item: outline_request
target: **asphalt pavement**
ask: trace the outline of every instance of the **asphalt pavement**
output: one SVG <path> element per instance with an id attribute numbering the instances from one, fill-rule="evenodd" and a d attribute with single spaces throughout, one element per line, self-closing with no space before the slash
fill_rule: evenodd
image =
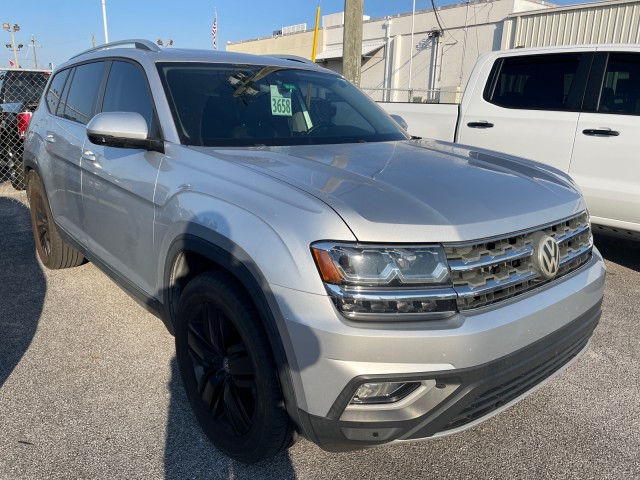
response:
<path id="1" fill-rule="evenodd" d="M 586 353 L 561 375 L 511 409 L 468 431 L 431 441 L 338 454 L 325 452 L 303 439 L 274 460 L 250 467 L 230 460 L 215 450 L 200 431 L 185 398 L 176 367 L 173 339 L 158 319 L 147 313 L 90 263 L 70 270 L 48 271 L 36 260 L 27 209 L 4 185 L 0 185 L 0 479 L 158 479 L 475 479 L 640 479 L 640 242 L 596 236 L 596 243 L 606 258 L 608 270 L 603 316 Z"/>

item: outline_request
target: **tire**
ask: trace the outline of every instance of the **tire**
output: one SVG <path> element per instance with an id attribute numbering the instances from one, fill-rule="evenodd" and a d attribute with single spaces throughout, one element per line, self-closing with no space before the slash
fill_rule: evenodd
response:
<path id="1" fill-rule="evenodd" d="M 291 445 L 294 433 L 286 411 L 273 357 L 258 313 L 245 291 L 228 277 L 216 272 L 206 272 L 193 279 L 185 288 L 180 298 L 176 331 L 176 352 L 183 384 L 196 417 L 205 434 L 216 447 L 230 457 L 244 463 L 253 463 L 270 458 Z"/>
<path id="2" fill-rule="evenodd" d="M 40 259 L 44 266 L 50 269 L 60 269 L 78 266 L 84 262 L 84 256 L 77 250 L 66 243 L 61 237 L 54 223 L 49 205 L 41 179 L 35 171 L 30 171 L 27 178 L 27 191 L 30 207 L 30 215 L 36 250 Z"/>
<path id="3" fill-rule="evenodd" d="M 13 188 L 20 191 L 25 190 L 26 186 L 26 182 L 24 176 L 22 160 L 18 160 L 15 156 L 15 152 L 12 151 L 10 154 L 14 157 L 13 164 L 10 170 L 10 176 L 11 184 Z"/>

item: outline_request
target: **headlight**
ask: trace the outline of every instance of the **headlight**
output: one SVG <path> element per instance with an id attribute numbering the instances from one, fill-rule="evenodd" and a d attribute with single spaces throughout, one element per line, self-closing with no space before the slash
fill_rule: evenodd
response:
<path id="1" fill-rule="evenodd" d="M 338 309 L 345 317 L 356 320 L 380 321 L 399 320 L 421 320 L 447 317 L 456 312 L 456 295 L 452 288 L 445 254 L 441 246 L 392 246 L 321 243 L 312 244 L 311 250 L 327 290 Z"/>
<path id="2" fill-rule="evenodd" d="M 321 243 L 312 245 L 312 250 L 324 282 L 332 284 L 376 287 L 385 286 L 425 286 L 450 285 L 450 279 L 446 261 L 446 257 L 442 248 L 438 246 L 413 246 L 409 247 L 381 246 L 370 246 Z"/>

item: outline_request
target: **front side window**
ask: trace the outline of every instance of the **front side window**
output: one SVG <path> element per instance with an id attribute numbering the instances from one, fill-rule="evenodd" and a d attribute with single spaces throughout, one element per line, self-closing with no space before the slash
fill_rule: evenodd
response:
<path id="1" fill-rule="evenodd" d="M 105 63 L 103 62 L 95 62 L 93 63 L 83 64 L 76 67 L 64 108 L 64 110 L 58 110 L 58 114 L 62 114 L 64 118 L 78 122 L 86 125 L 93 116 L 95 112 L 95 108 L 99 89 L 102 81 Z"/>
<path id="2" fill-rule="evenodd" d="M 407 139 L 407 135 L 363 93 L 343 78 L 333 74 L 286 67 L 251 65 L 175 63 L 162 63 L 158 67 L 182 144 L 203 146 L 267 146 L 390 141 Z"/>
<path id="3" fill-rule="evenodd" d="M 611 53 L 609 58 L 602 87 L 597 111 L 604 113 L 622 113 L 640 115 L 640 55 L 636 54 L 618 53 Z"/>
<path id="4" fill-rule="evenodd" d="M 495 79 L 495 84 L 492 91 L 485 95 L 485 99 L 492 103 L 502 107 L 520 109 L 557 110 L 567 110 L 572 109 L 568 102 L 580 60 L 580 54 L 557 54 L 555 55 L 535 55 L 504 58 Z"/>
<path id="5" fill-rule="evenodd" d="M 136 112 L 143 116 L 147 123 L 150 138 L 158 138 L 158 128 L 152 100 L 144 73 L 140 67 L 128 62 L 114 61 L 110 71 L 103 101 L 102 112 Z"/>

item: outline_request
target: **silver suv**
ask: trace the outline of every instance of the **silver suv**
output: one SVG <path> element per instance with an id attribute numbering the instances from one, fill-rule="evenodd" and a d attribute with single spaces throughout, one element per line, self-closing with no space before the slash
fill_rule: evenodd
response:
<path id="1" fill-rule="evenodd" d="M 333 452 L 449 434 L 474 425 L 514 403 L 560 371 L 584 350 L 600 317 L 605 268 L 593 242 L 584 201 L 571 180 L 556 169 L 513 157 L 451 144 L 410 138 L 388 115 L 340 75 L 296 59 L 159 48 L 146 40 L 114 43 L 82 53 L 61 66 L 52 77 L 29 127 L 24 162 L 37 253 L 48 268 L 73 267 L 89 259 L 164 322 L 176 338 L 177 357 L 184 386 L 198 421 L 215 446 L 235 459 L 254 463 L 288 447 L 298 433 Z"/>

